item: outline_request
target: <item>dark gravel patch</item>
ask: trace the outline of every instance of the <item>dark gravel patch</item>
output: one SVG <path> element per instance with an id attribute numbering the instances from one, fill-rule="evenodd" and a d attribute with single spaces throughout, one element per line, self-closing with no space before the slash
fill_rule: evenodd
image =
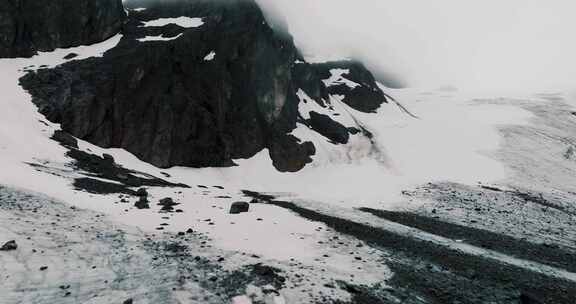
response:
<path id="1" fill-rule="evenodd" d="M 130 189 L 124 185 L 114 183 L 110 183 L 98 180 L 91 178 L 78 178 L 74 180 L 73 185 L 75 189 L 84 191 L 95 194 L 104 194 L 102 195 L 111 194 L 115 194 L 119 193 L 131 195 L 136 195 L 136 191 Z"/>
<path id="2" fill-rule="evenodd" d="M 429 242 L 412 238 L 367 225 L 324 214 L 298 206 L 290 202 L 270 201 L 269 203 L 292 211 L 304 218 L 323 223 L 340 233 L 353 236 L 375 248 L 382 248 L 395 253 L 394 257 L 405 262 L 406 271 L 397 271 L 402 269 L 397 267 L 394 278 L 388 283 L 400 289 L 409 289 L 420 293 L 428 303 L 469 303 L 478 304 L 493 303 L 529 303 L 524 299 L 529 299 L 535 303 L 566 304 L 573 304 L 576 293 L 576 282 L 560 279 L 479 256 L 472 255 Z M 433 280 L 424 280 L 428 275 L 441 273 Z M 482 295 L 491 295 L 487 299 Z"/>
<path id="3" fill-rule="evenodd" d="M 424 216 L 406 212 L 396 212 L 366 208 L 360 208 L 359 210 L 369 213 L 378 217 L 404 225 L 420 229 L 426 232 L 452 239 L 460 239 L 469 244 L 480 247 L 504 253 L 518 258 L 535 261 L 543 264 L 564 269 L 572 272 L 576 272 L 576 255 L 572 254 L 556 245 L 542 244 L 536 244 L 520 240 L 513 237 L 489 231 L 464 226 L 447 222 Z"/>

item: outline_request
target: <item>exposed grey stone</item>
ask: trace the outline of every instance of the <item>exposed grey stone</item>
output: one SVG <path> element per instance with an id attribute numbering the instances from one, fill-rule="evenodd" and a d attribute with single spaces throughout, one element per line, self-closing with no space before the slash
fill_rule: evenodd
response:
<path id="1" fill-rule="evenodd" d="M 6 242 L 1 248 L 0 246 L 0 251 L 12 251 L 17 249 L 18 248 L 17 244 L 15 240 L 13 240 Z"/>
<path id="2" fill-rule="evenodd" d="M 242 213 L 250 211 L 249 210 L 250 204 L 247 202 L 234 202 L 231 206 L 229 213 L 232 214 L 238 214 Z"/>

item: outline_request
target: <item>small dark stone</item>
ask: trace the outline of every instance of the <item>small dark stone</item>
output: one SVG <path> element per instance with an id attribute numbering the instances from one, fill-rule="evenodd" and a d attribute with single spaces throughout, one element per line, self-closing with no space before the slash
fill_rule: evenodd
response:
<path id="1" fill-rule="evenodd" d="M 78 54 L 74 53 L 70 53 L 64 57 L 63 58 L 63 59 L 68 60 L 78 57 Z"/>
<path id="2" fill-rule="evenodd" d="M 229 213 L 232 214 L 237 214 L 247 212 L 249 211 L 249 207 L 250 207 L 248 202 L 234 202 L 231 206 Z"/>
<path id="3" fill-rule="evenodd" d="M 363 131 L 355 127 L 349 127 L 348 130 L 349 133 L 353 135 L 354 135 L 358 134 L 362 132 Z"/>
<path id="4" fill-rule="evenodd" d="M 137 190 L 136 195 L 140 197 L 146 197 L 148 196 L 148 192 L 147 192 L 146 188 L 141 188 Z"/>
<path id="5" fill-rule="evenodd" d="M 12 251 L 17 249 L 18 248 L 17 244 L 15 240 L 13 240 L 6 242 L 1 248 L 0 246 L 0 251 Z"/>
<path id="6" fill-rule="evenodd" d="M 159 205 L 164 206 L 171 206 L 176 205 L 178 204 L 174 202 L 172 198 L 168 197 L 166 198 L 164 198 L 159 201 Z"/>
<path id="7" fill-rule="evenodd" d="M 136 202 L 134 206 L 139 209 L 150 209 L 149 203 L 146 197 L 140 197 L 138 201 Z"/>
<path id="8" fill-rule="evenodd" d="M 122 303 L 125 304 L 133 304 L 133 299 L 132 300 L 131 298 L 126 300 Z"/>
<path id="9" fill-rule="evenodd" d="M 179 204 L 174 202 L 172 198 L 168 197 L 163 199 L 161 199 L 158 204 L 158 205 L 162 206 L 161 211 L 167 211 L 169 212 L 174 210 L 173 206 L 179 205 Z"/>
<path id="10" fill-rule="evenodd" d="M 40 271 L 44 271 L 48 269 L 48 267 L 47 266 L 43 266 L 39 268 Z"/>
<path id="11" fill-rule="evenodd" d="M 261 199 L 255 198 L 251 200 L 250 203 L 251 204 L 256 204 L 263 203 L 263 201 Z"/>
<path id="12" fill-rule="evenodd" d="M 195 231 L 191 228 L 190 228 L 185 232 L 190 234 L 194 232 Z"/>

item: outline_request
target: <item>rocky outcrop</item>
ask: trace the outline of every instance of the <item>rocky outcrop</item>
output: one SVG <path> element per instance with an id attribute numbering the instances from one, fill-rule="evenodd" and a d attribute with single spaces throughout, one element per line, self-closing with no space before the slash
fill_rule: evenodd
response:
<path id="1" fill-rule="evenodd" d="M 308 121 L 311 128 L 320 134 L 327 138 L 334 143 L 343 144 L 348 143 L 351 131 L 341 124 L 333 120 L 327 115 L 317 113 L 313 111 L 309 113 L 310 117 Z"/>
<path id="2" fill-rule="evenodd" d="M 325 63 L 314 64 L 314 68 L 322 79 L 327 80 L 334 74 L 330 71 L 339 70 L 343 70 L 346 72 L 342 75 L 349 83 L 342 82 L 330 83 L 327 84 L 327 94 L 340 95 L 344 96 L 343 102 L 356 110 L 369 113 L 374 112 L 383 104 L 387 102 L 386 96 L 378 86 L 373 75 L 362 63 L 355 61 L 337 61 Z"/>
<path id="3" fill-rule="evenodd" d="M 38 51 L 49 51 L 58 48 L 63 48 L 93 43 L 102 41 L 119 32 L 122 26 L 125 15 L 121 0 L 1 0 L 0 5 L 0 57 L 30 57 Z"/>
<path id="4" fill-rule="evenodd" d="M 132 0 L 124 3 L 130 7 L 147 8 L 143 10 L 131 10 L 122 32 L 123 37 L 118 46 L 101 57 L 69 62 L 54 69 L 46 69 L 30 73 L 20 81 L 33 97 L 33 101 L 50 121 L 60 123 L 63 130 L 76 137 L 106 148 L 114 147 L 126 149 L 141 159 L 160 167 L 182 166 L 197 167 L 232 166 L 235 159 L 249 158 L 264 149 L 268 150 L 274 166 L 281 171 L 298 171 L 311 161 L 316 149 L 311 142 L 303 142 L 290 134 L 299 120 L 297 90 L 303 89 L 322 106 L 333 89 L 323 83 L 328 66 L 305 64 L 290 35 L 271 29 L 257 4 L 251 0 L 210 1 L 206 0 L 182 0 L 156 1 Z M 348 140 L 346 129 L 330 130 L 335 125 L 329 117 L 315 117 L 314 126 L 335 142 L 343 143 Z M 182 16 L 202 18 L 202 25 L 190 28 L 176 24 L 144 26 L 146 22 L 163 18 L 177 18 Z M 358 73 L 359 81 L 375 86 L 373 79 L 365 75 L 359 67 L 350 71 L 352 76 Z M 364 109 L 365 103 L 350 98 L 349 105 Z M 372 111 L 375 107 L 375 99 L 366 102 Z M 359 90 L 352 92 L 362 98 Z"/>
<path id="5" fill-rule="evenodd" d="M 248 202 L 234 202 L 231 206 L 229 212 L 231 214 L 237 214 L 244 213 L 249 211 L 250 205 Z"/>
<path id="6" fill-rule="evenodd" d="M 5 243 L 5 244 L 0 247 L 0 251 L 12 251 L 17 249 L 18 248 L 17 244 L 15 240 L 12 240 Z"/>

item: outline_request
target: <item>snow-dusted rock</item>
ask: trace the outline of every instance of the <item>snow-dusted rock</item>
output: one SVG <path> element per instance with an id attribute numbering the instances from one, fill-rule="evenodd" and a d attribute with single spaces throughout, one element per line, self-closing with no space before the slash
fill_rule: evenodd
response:
<path id="1" fill-rule="evenodd" d="M 297 92 L 302 86 L 320 106 L 331 97 L 327 94 L 340 86 L 324 83 L 326 69 L 330 70 L 334 64 L 294 64 L 298 60 L 303 60 L 291 37 L 285 33 L 277 33 L 267 22 L 255 1 L 194 1 L 152 2 L 133 0 L 125 2 L 128 7 L 139 8 L 149 5 L 145 11 L 130 11 L 120 44 L 100 58 L 89 60 L 74 60 L 52 70 L 40 70 L 24 77 L 21 82 L 31 94 L 41 113 L 74 136 L 105 148 L 123 148 L 145 161 L 162 168 L 176 166 L 199 167 L 227 167 L 235 164 L 235 160 L 249 158 L 267 148 L 275 168 L 284 172 L 296 172 L 312 161 L 316 148 L 312 142 L 292 135 L 299 119 Z M 344 95 L 344 102 L 359 109 L 372 111 L 385 101 L 382 92 L 373 86 L 373 77 L 361 64 L 346 63 L 348 74 L 337 75 L 336 83 L 356 83 L 353 89 L 345 85 L 346 91 L 336 92 Z M 330 117 L 314 115 L 310 126 L 335 143 L 346 143 L 349 131 Z"/>
<path id="2" fill-rule="evenodd" d="M 15 240 L 13 240 L 6 242 L 1 248 L 0 246 L 0 251 L 12 251 L 17 249 L 18 248 L 17 244 Z"/>
<path id="3" fill-rule="evenodd" d="M 229 213 L 232 214 L 237 214 L 247 212 L 249 211 L 250 205 L 248 202 L 235 202 L 231 205 Z"/>

